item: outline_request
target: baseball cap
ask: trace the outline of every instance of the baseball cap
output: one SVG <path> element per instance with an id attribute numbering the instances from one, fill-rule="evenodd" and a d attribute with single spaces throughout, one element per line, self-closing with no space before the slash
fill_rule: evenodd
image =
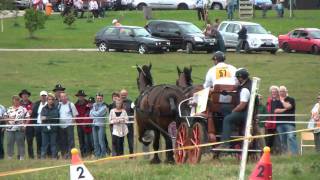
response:
<path id="1" fill-rule="evenodd" d="M 40 96 L 48 96 L 48 95 L 47 91 L 41 91 L 40 94 Z"/>

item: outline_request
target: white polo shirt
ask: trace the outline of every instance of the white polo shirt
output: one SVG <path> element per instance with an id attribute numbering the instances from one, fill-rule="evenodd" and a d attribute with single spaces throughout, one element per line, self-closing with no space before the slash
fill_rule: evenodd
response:
<path id="1" fill-rule="evenodd" d="M 230 85 L 234 85 L 238 84 L 238 80 L 236 79 L 235 74 L 237 70 L 234 66 L 227 64 L 223 62 L 221 62 L 208 70 L 210 71 L 207 72 L 205 81 L 203 85 L 204 88 L 213 87 L 217 84 Z"/>

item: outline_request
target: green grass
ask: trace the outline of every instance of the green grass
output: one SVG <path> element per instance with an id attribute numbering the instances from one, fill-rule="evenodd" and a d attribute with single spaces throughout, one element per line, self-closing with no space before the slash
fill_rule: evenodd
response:
<path id="1" fill-rule="evenodd" d="M 17 20 L 21 27 L 13 27 L 14 21 L 13 19 L 5 19 L 4 24 L 5 28 L 5 32 L 0 34 L 0 48 L 94 48 L 93 40 L 95 33 L 99 31 L 101 28 L 111 24 L 112 19 L 119 18 L 123 25 L 131 25 L 144 26 L 147 21 L 143 19 L 143 13 L 140 11 L 107 11 L 107 17 L 102 19 L 97 19 L 92 23 L 88 23 L 86 18 L 76 20 L 74 28 L 70 29 L 63 23 L 63 19 L 60 15 L 55 15 L 48 18 L 44 29 L 40 30 L 35 33 L 37 39 L 29 39 L 27 30 L 24 27 L 24 20 L 22 16 Z M 320 23 L 319 19 L 320 11 L 312 10 L 299 10 L 295 12 L 295 18 L 290 19 L 287 13 L 284 19 L 277 18 L 275 11 L 268 11 L 268 18 L 261 18 L 261 11 L 256 11 L 256 18 L 251 21 L 260 23 L 269 31 L 276 35 L 287 33 L 291 30 L 298 27 L 320 27 Z M 173 11 L 153 11 L 153 15 L 154 19 L 170 19 L 188 21 L 193 23 L 202 28 L 204 27 L 204 23 L 197 20 L 196 11 L 189 10 L 187 11 Z M 216 18 L 223 20 L 226 19 L 226 11 L 210 11 L 209 16 L 212 21 Z"/>
<path id="2" fill-rule="evenodd" d="M 189 55 L 184 53 L 173 53 L 140 55 L 136 53 L 127 53 L 111 52 L 107 53 L 89 52 L 0 52 L 0 103 L 6 106 L 10 105 L 11 96 L 18 93 L 22 89 L 26 88 L 32 92 L 31 100 L 38 100 L 38 93 L 42 90 L 51 91 L 56 83 L 60 83 L 67 88 L 71 100 L 75 101 L 74 94 L 80 89 L 84 89 L 86 93 L 92 96 L 98 91 L 104 92 L 106 103 L 111 101 L 110 95 L 114 91 L 123 88 L 128 88 L 130 98 L 134 100 L 138 94 L 136 83 L 137 72 L 133 65 L 153 63 L 152 73 L 156 84 L 168 83 L 173 85 L 177 77 L 176 66 L 187 66 L 192 65 L 194 84 L 201 84 L 208 69 L 212 66 L 211 55 L 199 53 Z M 268 87 L 272 85 L 284 85 L 288 87 L 290 96 L 296 97 L 297 107 L 297 113 L 308 113 L 316 101 L 315 97 L 319 91 L 319 82 L 318 78 L 320 63 L 320 56 L 306 54 L 280 53 L 272 56 L 268 53 L 248 54 L 238 54 L 227 52 L 227 62 L 237 67 L 245 67 L 249 69 L 251 75 L 262 79 L 259 91 L 265 98 L 268 94 Z M 92 43 L 94 34 L 102 27 L 109 24 L 113 18 L 123 16 L 122 23 L 126 24 L 143 26 L 146 22 L 142 18 L 142 12 L 131 11 L 133 12 L 109 12 L 106 19 L 99 19 L 93 23 L 88 23 L 83 19 L 76 22 L 76 29 L 69 31 L 62 22 L 62 18 L 58 16 L 52 16 L 47 22 L 46 29 L 37 32 L 38 39 L 34 40 L 27 39 L 27 31 L 22 27 L 23 23 L 22 18 L 18 19 L 21 27 L 17 28 L 12 27 L 13 19 L 5 19 L 5 33 L 0 33 L 0 48 L 77 48 L 94 47 Z M 239 164 L 235 159 L 227 158 L 213 161 L 210 157 L 204 156 L 200 164 L 193 166 L 189 165 L 173 166 L 164 164 L 153 166 L 143 159 L 110 161 L 86 165 L 96 179 L 221 179 L 237 179 Z M 308 180 L 319 179 L 319 154 L 314 154 L 310 151 L 303 156 L 296 157 L 280 156 L 272 156 L 274 179 L 304 179 Z M 267 19 L 258 18 L 253 20 L 261 23 L 269 30 L 277 34 L 284 33 L 296 27 L 319 27 L 319 22 L 316 18 L 320 15 L 320 11 L 297 11 L 295 19 L 276 19 L 274 12 L 269 12 Z M 10 160 L 5 159 L 0 162 L 0 172 L 29 168 L 35 168 L 70 163 L 64 160 L 54 161 L 27 160 L 23 161 Z M 40 172 L 7 177 L 4 179 L 67 179 L 69 175 L 69 168 L 60 168 Z M 200 27 L 204 25 L 197 21 L 195 11 L 154 11 L 154 17 L 158 19 L 176 19 L 194 22 Z M 210 11 L 211 20 L 217 17 L 222 19 L 226 16 L 225 11 Z M 249 175 L 255 164 L 249 163 L 245 174 Z M 307 117 L 299 117 L 298 120 L 307 120 Z M 299 125 L 298 129 L 306 127 L 304 125 Z"/>

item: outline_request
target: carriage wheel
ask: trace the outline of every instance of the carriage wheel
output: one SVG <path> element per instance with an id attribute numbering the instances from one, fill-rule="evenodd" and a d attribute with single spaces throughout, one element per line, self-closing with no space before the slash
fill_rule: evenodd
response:
<path id="1" fill-rule="evenodd" d="M 179 127 L 178 130 L 176 140 L 176 144 L 175 148 L 178 149 L 183 147 L 188 146 L 189 137 L 189 133 L 188 126 L 186 122 L 182 122 Z M 187 158 L 187 151 L 186 149 L 184 150 L 176 150 L 174 151 L 175 161 L 178 164 L 183 164 L 186 162 Z"/>
<path id="2" fill-rule="evenodd" d="M 196 122 L 192 127 L 190 135 L 190 145 L 192 146 L 196 145 L 200 145 L 200 144 L 204 143 L 204 132 L 202 124 L 198 122 Z M 189 150 L 188 153 L 188 163 L 193 164 L 199 163 L 201 159 L 201 156 L 203 148 L 197 147 L 194 148 Z"/>

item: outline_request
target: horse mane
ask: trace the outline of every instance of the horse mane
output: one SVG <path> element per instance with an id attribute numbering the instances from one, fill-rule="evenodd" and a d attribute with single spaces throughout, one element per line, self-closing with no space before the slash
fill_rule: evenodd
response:
<path id="1" fill-rule="evenodd" d="M 185 76 L 186 82 L 186 83 L 188 86 L 192 86 L 193 82 L 191 75 L 192 71 L 192 70 L 191 66 L 190 68 L 184 67 L 183 72 Z"/>

